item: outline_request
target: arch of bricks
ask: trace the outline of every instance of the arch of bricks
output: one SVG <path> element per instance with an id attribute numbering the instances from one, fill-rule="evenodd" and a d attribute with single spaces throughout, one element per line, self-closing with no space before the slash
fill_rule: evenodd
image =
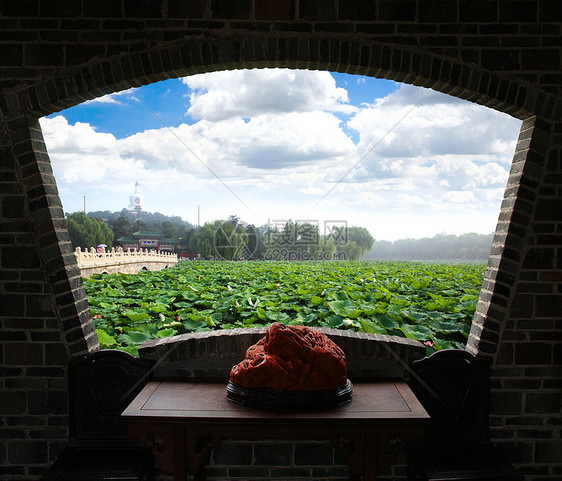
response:
<path id="1" fill-rule="evenodd" d="M 319 69 L 382 77 L 431 88 L 509 113 L 523 120 L 467 349 L 492 361 L 491 437 L 531 480 L 562 475 L 561 405 L 562 319 L 562 74 L 562 13 L 556 0 L 274 0 L 167 0 L 59 1 L 31 0 L 27 2 L 3 2 L 0 11 L 0 337 L 1 372 L 0 409 L 0 466 L 6 479 L 37 478 L 63 447 L 67 437 L 66 368 L 70 356 L 99 348 L 94 326 L 70 242 L 63 211 L 37 118 L 101 95 L 169 78 L 222 69 L 276 67 Z"/>

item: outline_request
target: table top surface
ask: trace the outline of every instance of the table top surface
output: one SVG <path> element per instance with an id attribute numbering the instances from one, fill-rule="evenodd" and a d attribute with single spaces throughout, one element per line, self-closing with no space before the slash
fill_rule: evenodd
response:
<path id="1" fill-rule="evenodd" d="M 383 422 L 387 421 L 415 423 L 428 421 L 430 417 L 405 382 L 371 382 L 354 384 L 352 401 L 342 406 L 323 410 L 281 411 L 264 410 L 242 406 L 226 399 L 226 384 L 197 382 L 149 382 L 125 410 L 121 415 L 126 422 L 176 422 L 193 423 L 214 421 L 219 422 L 274 422 L 278 423 L 293 422 L 324 422 L 328 421 L 363 422 Z"/>

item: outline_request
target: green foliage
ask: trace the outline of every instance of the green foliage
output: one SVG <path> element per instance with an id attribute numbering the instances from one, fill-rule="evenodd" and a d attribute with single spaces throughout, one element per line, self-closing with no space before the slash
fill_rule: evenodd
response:
<path id="1" fill-rule="evenodd" d="M 345 252 L 347 260 L 356 260 L 360 259 L 362 255 L 370 249 L 371 249 L 375 241 L 367 229 L 363 227 L 353 227 L 345 228 L 345 232 L 340 233 L 343 237 L 344 242 L 336 242 L 337 246 L 337 250 Z"/>
<path id="2" fill-rule="evenodd" d="M 218 220 L 211 223 L 206 223 L 195 231 L 191 236 L 189 243 L 189 250 L 200 253 L 203 258 L 217 258 L 225 260 L 238 260 L 246 257 L 249 239 L 248 233 L 244 227 L 237 224 L 237 218 L 234 216 L 230 216 L 229 221 L 222 221 Z"/>
<path id="3" fill-rule="evenodd" d="M 214 228 L 212 223 L 206 223 L 197 229 L 191 236 L 188 244 L 190 251 L 199 253 L 204 258 L 209 258 L 216 255 L 214 247 Z"/>
<path id="4" fill-rule="evenodd" d="M 157 212 L 153 213 L 143 212 L 139 214 L 134 214 L 124 208 L 121 212 L 117 212 L 103 211 L 89 212 L 87 216 L 97 219 L 107 219 L 109 227 L 113 231 L 115 240 L 124 237 L 131 237 L 134 232 L 142 231 L 161 232 L 165 238 L 171 238 L 179 240 L 181 244 L 187 246 L 190 236 L 194 230 L 194 226 L 188 222 L 184 221 L 179 216 L 166 216 Z"/>
<path id="5" fill-rule="evenodd" d="M 213 244 L 217 255 L 221 258 L 227 260 L 237 260 L 243 257 L 244 249 L 248 241 L 248 235 L 242 226 L 236 226 L 236 223 L 229 222 L 215 221 L 213 225 L 213 235 L 214 233 Z"/>
<path id="6" fill-rule="evenodd" d="M 303 261 L 316 260 L 357 260 L 373 245 L 374 241 L 368 230 L 362 227 L 348 227 L 344 225 L 333 228 L 331 232 L 325 235 L 321 233 L 317 223 L 287 221 L 282 228 L 264 225 L 261 229 L 265 249 L 263 258 L 270 260 L 299 260 Z"/>
<path id="7" fill-rule="evenodd" d="M 240 327 L 265 326 L 275 322 L 344 329 L 406 337 L 423 341 L 430 350 L 465 346 L 485 269 L 483 264 L 459 264 L 455 265 L 403 262 L 266 262 L 192 261 L 179 263 L 176 267 L 157 272 L 144 271 L 135 275 L 117 274 L 91 277 L 84 282 L 101 345 L 135 353 L 144 340 L 190 332 Z"/>
<path id="8" fill-rule="evenodd" d="M 85 248 L 96 247 L 100 244 L 106 244 L 109 249 L 112 245 L 114 237 L 113 233 L 105 223 L 98 219 L 92 219 L 82 212 L 76 212 L 71 214 L 67 214 L 67 223 L 71 241 L 74 249 L 77 247 Z"/>
<path id="9" fill-rule="evenodd" d="M 122 215 L 111 223 L 111 228 L 114 234 L 114 238 L 117 240 L 123 237 L 132 237 L 134 230 L 133 223 L 126 217 Z"/>

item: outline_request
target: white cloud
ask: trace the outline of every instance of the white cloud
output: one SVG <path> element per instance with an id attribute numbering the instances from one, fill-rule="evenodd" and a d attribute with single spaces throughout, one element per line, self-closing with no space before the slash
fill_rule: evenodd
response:
<path id="1" fill-rule="evenodd" d="M 119 99 L 123 97 L 137 101 L 134 95 L 135 89 L 131 88 L 122 91 L 110 94 L 105 95 L 97 98 L 86 101 L 85 103 L 93 104 L 94 103 L 109 104 L 122 105 L 123 103 Z"/>
<path id="2" fill-rule="evenodd" d="M 443 195 L 443 200 L 447 202 L 455 203 L 460 204 L 468 204 L 475 201 L 476 199 L 473 192 L 467 191 L 449 191 Z"/>
<path id="3" fill-rule="evenodd" d="M 366 151 L 380 141 L 372 153 L 386 157 L 413 157 L 449 154 L 470 155 L 483 154 L 487 156 L 496 155 L 504 161 L 511 158 L 516 142 L 515 132 L 519 131 L 520 122 L 508 115 L 436 92 L 401 84 L 400 88 L 386 97 L 366 106 L 348 121 L 348 127 L 357 131 L 360 137 L 359 150 Z M 423 100 L 416 106 L 417 101 Z"/>
<path id="4" fill-rule="evenodd" d="M 497 212 L 506 181 L 520 125 L 519 121 L 504 114 L 435 92 L 401 84 L 399 89 L 384 98 L 366 106 L 348 121 L 348 126 L 359 133 L 360 140 L 357 147 L 357 158 L 365 157 L 344 181 L 357 187 L 363 183 L 380 192 L 385 191 L 392 185 L 388 197 L 395 200 L 386 204 L 393 212 L 407 205 L 415 212 L 445 211 L 453 204 L 490 213 Z M 408 192 L 409 198 L 400 197 L 396 192 Z"/>
<path id="5" fill-rule="evenodd" d="M 330 113 L 322 112 L 306 112 L 256 116 L 246 122 L 241 119 L 230 119 L 220 122 L 201 121 L 192 125 L 183 124 L 176 128 L 145 131 L 120 141 L 119 151 L 125 156 L 142 160 L 148 168 L 159 168 L 172 165 L 179 170 L 206 172 L 201 161 L 225 177 L 252 175 L 250 170 L 281 170 L 312 167 L 316 170 L 332 165 L 343 157 L 354 153 L 355 147 L 352 141 L 341 131 L 339 119 Z"/>
<path id="6" fill-rule="evenodd" d="M 334 78 L 327 72 L 278 69 L 235 70 L 200 74 L 186 77 L 182 80 L 192 91 L 190 95 L 190 106 L 187 112 L 194 119 L 216 122 L 235 117 L 249 118 L 264 114 L 272 114 L 296 112 L 327 111 L 345 111 L 350 112 L 356 109 L 347 105 L 348 99 L 347 90 L 337 87 Z"/>
<path id="7" fill-rule="evenodd" d="M 48 146 L 50 150 L 67 153 L 82 152 L 100 153 L 100 151 L 109 152 L 115 148 L 117 142 L 114 136 L 109 133 L 98 133 L 89 123 L 76 122 L 74 126 L 70 126 L 65 118 L 61 114 L 51 119 L 41 119 L 41 123 L 44 135 L 49 139 Z"/>
<path id="8" fill-rule="evenodd" d="M 112 134 L 96 132 L 90 124 L 78 122 L 73 125 L 69 125 L 66 119 L 60 115 L 51 119 L 41 118 L 41 125 L 55 175 L 61 190 L 70 189 L 74 186 L 95 186 L 103 184 L 104 188 L 108 188 L 120 178 L 131 178 L 130 173 L 143 167 L 134 159 L 128 159 L 120 154 L 120 143 Z"/>

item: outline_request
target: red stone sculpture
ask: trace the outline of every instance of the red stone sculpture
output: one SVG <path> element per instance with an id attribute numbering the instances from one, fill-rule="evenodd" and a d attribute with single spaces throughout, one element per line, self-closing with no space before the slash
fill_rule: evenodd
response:
<path id="1" fill-rule="evenodd" d="M 306 391 L 335 389 L 347 383 L 347 366 L 344 352 L 332 341 L 323 334 L 303 326 L 289 326 L 274 322 L 266 331 L 266 336 L 246 351 L 245 359 L 231 369 L 230 378 L 231 382 L 245 388 L 270 388 L 275 390 L 292 391 Z"/>

